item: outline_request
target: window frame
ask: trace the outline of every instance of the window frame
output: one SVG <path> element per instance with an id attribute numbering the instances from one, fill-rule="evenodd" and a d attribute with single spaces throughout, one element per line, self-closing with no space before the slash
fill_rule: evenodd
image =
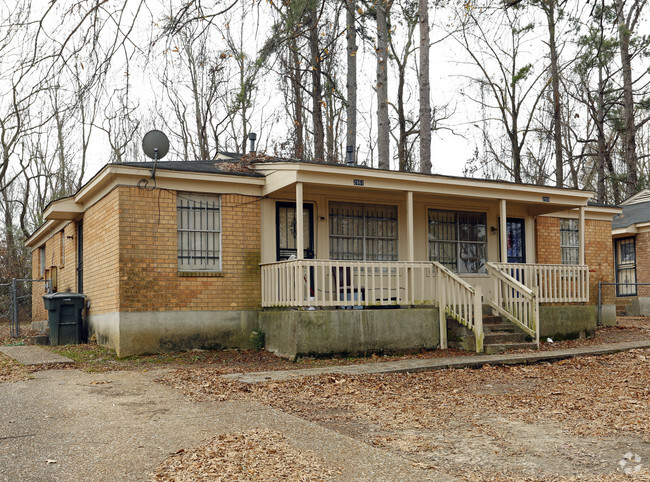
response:
<path id="1" fill-rule="evenodd" d="M 223 248 L 222 241 L 222 224 L 223 220 L 222 205 L 222 198 L 220 194 L 190 192 L 177 192 L 176 212 L 177 216 L 177 268 L 180 273 L 220 273 L 222 269 Z M 200 232 L 200 247 L 197 249 L 197 236 Z M 183 262 L 184 259 L 189 259 L 194 262 Z M 209 217 L 210 213 L 212 217 L 212 225 Z M 198 215 L 199 227 L 196 226 Z M 186 218 L 188 222 L 182 227 Z M 218 215 L 218 223 L 214 220 Z M 183 214 L 187 212 L 187 219 Z M 186 243 L 188 247 L 184 247 Z M 194 247 L 190 247 L 193 243 Z"/>
<path id="2" fill-rule="evenodd" d="M 352 202 L 330 201 L 328 206 L 329 222 L 328 234 L 329 238 L 329 258 L 335 260 L 351 260 L 375 262 L 390 262 L 399 260 L 399 209 L 397 205 Z M 334 224 L 339 220 L 347 219 L 353 225 L 353 229 L 358 222 L 363 231 L 361 234 L 342 234 L 340 225 L 338 233 L 334 233 Z M 373 259 L 369 259 L 369 244 L 373 242 L 383 243 L 385 249 Z M 337 206 L 346 208 L 352 211 L 360 210 L 360 215 L 354 215 L 334 214 L 334 210 Z M 345 245 L 346 240 L 351 249 L 344 252 L 340 249 L 336 250 L 332 249 L 337 239 Z M 374 210 L 375 214 L 381 210 L 391 211 L 385 216 L 368 216 Z M 356 252 L 355 244 L 360 243 L 362 250 L 361 254 Z M 381 231 L 389 234 L 381 235 L 373 234 L 373 226 L 374 232 Z M 389 223 L 379 228 L 379 223 L 383 221 Z M 369 225 L 374 221 L 374 225 Z M 343 257 L 339 253 L 344 253 Z"/>
<path id="3" fill-rule="evenodd" d="M 468 275 L 485 274 L 487 271 L 486 266 L 488 259 L 487 212 L 483 211 L 449 210 L 432 207 L 427 208 L 427 241 L 428 257 L 430 261 L 437 261 L 455 273 L 463 275 Z M 432 213 L 442 213 L 453 214 L 454 219 L 453 223 L 445 222 L 449 225 L 454 225 L 454 239 L 435 239 L 432 230 Z M 465 245 L 477 246 L 482 248 L 482 252 L 481 256 L 482 262 L 477 271 L 461 271 L 461 266 L 467 266 L 469 262 L 464 262 L 462 258 L 463 249 L 461 249 Z M 461 226 L 468 223 L 463 223 L 463 216 L 465 219 L 480 218 L 484 222 L 470 225 L 483 227 L 483 240 L 466 239 L 462 239 Z M 455 261 L 453 264 L 448 261 L 440 261 L 441 256 L 434 256 L 432 246 L 434 243 L 445 244 L 449 246 L 454 245 Z M 479 236 L 480 231 L 476 231 L 477 239 Z"/>
<path id="4" fill-rule="evenodd" d="M 561 264 L 566 265 L 579 265 L 580 257 L 580 227 L 578 219 L 568 218 L 560 218 L 560 254 Z M 574 225 L 575 229 L 571 226 L 567 225 Z M 570 241 L 575 241 L 575 244 L 574 244 Z"/>
<path id="5" fill-rule="evenodd" d="M 626 285 L 622 285 L 618 283 L 623 283 L 620 278 L 621 272 L 632 270 L 634 282 L 632 283 L 637 283 L 636 260 L 636 240 L 634 236 L 630 237 L 619 238 L 615 239 L 615 261 L 616 291 L 616 297 L 637 296 L 637 289 L 636 284 L 633 284 L 631 290 L 628 290 Z M 621 246 L 622 242 L 628 242 L 631 241 L 633 260 L 632 262 L 621 262 Z"/>

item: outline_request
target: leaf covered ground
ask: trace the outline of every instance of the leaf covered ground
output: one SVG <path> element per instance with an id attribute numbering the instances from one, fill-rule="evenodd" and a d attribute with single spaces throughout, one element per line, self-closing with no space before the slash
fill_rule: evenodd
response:
<path id="1" fill-rule="evenodd" d="M 422 479 L 430 478 L 431 469 L 469 480 L 650 480 L 650 350 L 636 350 L 612 355 L 575 358 L 554 363 L 473 369 L 440 370 L 427 373 L 353 376 L 329 375 L 251 385 L 224 379 L 220 375 L 230 373 L 304 368 L 340 364 L 377 362 L 415 356 L 420 357 L 468 355 L 451 350 L 401 356 L 343 359 L 287 361 L 264 352 L 202 351 L 118 359 L 112 351 L 92 345 L 48 348 L 75 359 L 77 367 L 91 372 L 121 369 L 144 370 L 157 366 L 171 369 L 160 382 L 177 388 L 196 400 L 253 400 L 285 411 L 404 458 L 422 470 Z M 279 432 L 256 430 L 226 434 L 171 455 L 155 472 L 156 480 L 258 480 L 263 479 L 322 480 L 336 479 L 336 474 L 318 454 L 300 451 Z M 650 320 L 639 318 L 622 320 L 617 327 L 599 329 L 594 339 L 544 343 L 542 349 L 560 349 L 577 346 L 650 339 Z M 23 367 L 0 354 L 0 383 L 28 378 L 37 368 Z M 23 342 L 3 337 L 0 330 L 0 342 Z"/>
<path id="2" fill-rule="evenodd" d="M 451 369 L 420 373 L 350 376 L 330 374 L 287 381 L 247 385 L 222 378 L 224 371 L 208 367 L 184 368 L 170 373 L 161 381 L 178 389 L 196 400 L 254 400 L 314 422 L 405 458 L 421 469 L 423 479 L 428 478 L 427 471 L 434 469 L 468 480 L 650 480 L 650 350 L 642 349 L 609 355 L 574 358 L 553 363 L 512 366 L 486 366 L 480 369 Z M 594 340 L 578 340 L 549 344 L 544 348 L 553 349 L 650 338 L 648 320 L 633 319 L 629 328 L 624 326 L 600 330 Z M 170 480 L 187 472 L 182 469 L 178 472 L 170 471 L 165 462 L 157 476 Z M 293 480 L 306 479 L 299 470 L 288 477 Z M 201 474 L 201 466 L 194 466 L 192 473 Z M 198 446 L 197 451 L 202 454 L 206 448 Z"/>

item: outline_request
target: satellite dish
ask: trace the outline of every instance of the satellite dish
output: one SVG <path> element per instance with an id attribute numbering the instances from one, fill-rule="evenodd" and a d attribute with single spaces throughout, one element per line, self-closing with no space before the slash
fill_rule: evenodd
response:
<path id="1" fill-rule="evenodd" d="M 142 146 L 144 151 L 147 156 L 155 160 L 161 159 L 168 153 L 169 147 L 169 141 L 166 135 L 162 131 L 156 130 L 151 130 L 144 135 L 142 142 Z"/>

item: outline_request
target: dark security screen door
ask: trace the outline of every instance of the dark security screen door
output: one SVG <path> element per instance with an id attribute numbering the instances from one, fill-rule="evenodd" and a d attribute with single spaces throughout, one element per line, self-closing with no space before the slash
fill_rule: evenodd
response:
<path id="1" fill-rule="evenodd" d="M 507 263 L 525 263 L 525 240 L 524 219 L 507 218 L 506 223 L 507 256 Z"/>
<path id="2" fill-rule="evenodd" d="M 286 260 L 292 255 L 297 255 L 296 234 L 296 207 L 295 203 L 283 202 L 276 203 L 276 235 L 277 257 L 277 261 Z M 304 242 L 304 259 L 314 259 L 313 212 L 313 204 L 303 204 Z"/>
<path id="3" fill-rule="evenodd" d="M 79 221 L 77 224 L 77 292 L 83 293 L 83 221 Z"/>

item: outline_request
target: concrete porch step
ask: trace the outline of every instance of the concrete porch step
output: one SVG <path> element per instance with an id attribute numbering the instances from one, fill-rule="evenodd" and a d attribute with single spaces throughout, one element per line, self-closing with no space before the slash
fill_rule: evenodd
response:
<path id="1" fill-rule="evenodd" d="M 537 349 L 537 346 L 535 342 L 518 342 L 516 343 L 506 343 L 484 344 L 484 352 L 486 355 L 495 354 L 510 350 L 521 349 Z"/>
<path id="2" fill-rule="evenodd" d="M 483 324 L 483 331 L 485 334 L 492 333 L 516 333 L 516 329 L 515 326 L 509 323 L 490 323 L 488 324 Z"/>
<path id="3" fill-rule="evenodd" d="M 484 345 L 492 345 L 510 343 L 522 343 L 527 341 L 526 339 L 527 335 L 523 333 L 491 332 L 493 333 L 484 333 Z"/>

